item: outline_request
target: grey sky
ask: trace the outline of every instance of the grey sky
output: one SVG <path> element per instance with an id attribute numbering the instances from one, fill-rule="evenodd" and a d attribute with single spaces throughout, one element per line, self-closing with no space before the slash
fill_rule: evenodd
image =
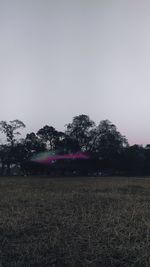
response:
<path id="1" fill-rule="evenodd" d="M 128 138 L 129 142 L 143 144 L 150 143 L 150 123 L 149 119 L 150 109 L 150 0 L 0 0 L 0 87 L 1 93 L 0 120 L 12 120 L 17 118 L 23 121 L 27 126 L 26 131 L 36 131 L 47 123 L 59 130 L 64 130 L 64 125 L 72 120 L 73 116 L 84 113 L 88 115 L 97 123 L 103 119 L 108 119 L 117 125 L 118 129 Z"/>

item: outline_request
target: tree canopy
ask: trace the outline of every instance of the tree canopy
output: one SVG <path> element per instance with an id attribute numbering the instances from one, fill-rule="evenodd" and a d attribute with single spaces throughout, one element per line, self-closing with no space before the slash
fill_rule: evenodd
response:
<path id="1" fill-rule="evenodd" d="M 90 153 L 92 160 L 85 164 L 74 161 L 72 164 L 69 160 L 65 168 L 65 171 L 73 171 L 75 167 L 77 169 L 76 173 L 84 173 L 88 174 L 92 169 L 92 174 L 96 171 L 110 171 L 113 173 L 135 173 L 150 174 L 150 145 L 148 144 L 145 148 L 138 145 L 131 146 L 129 145 L 126 137 L 119 132 L 116 126 L 108 120 L 101 120 L 98 125 L 87 115 L 83 114 L 73 117 L 72 122 L 66 124 L 64 132 L 56 130 L 52 125 L 45 125 L 36 132 L 27 133 L 25 138 L 18 139 L 21 134 L 21 129 L 25 128 L 25 124 L 21 121 L 17 119 L 9 122 L 5 121 L 0 121 L 0 132 L 4 134 L 7 139 L 0 144 L 0 169 L 1 175 L 10 173 L 12 166 L 18 166 L 18 167 L 22 173 L 31 173 L 31 168 L 33 175 L 37 170 L 37 166 L 33 166 L 30 161 L 31 157 L 37 153 L 47 151 L 60 151 L 61 154 L 66 153 L 72 153 L 80 151 L 84 151 Z M 48 172 L 56 170 L 64 169 L 64 162 L 58 162 L 54 168 L 38 166 L 38 173 Z"/>

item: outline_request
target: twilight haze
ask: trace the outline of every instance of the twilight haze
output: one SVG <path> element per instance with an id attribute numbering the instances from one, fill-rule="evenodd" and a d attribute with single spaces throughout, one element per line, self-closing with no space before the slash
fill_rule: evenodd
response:
<path id="1" fill-rule="evenodd" d="M 126 136 L 130 144 L 136 143 L 143 144 L 150 143 L 150 123 L 149 119 L 150 109 L 150 0 L 33 0 L 0 0 L 0 32 L 1 36 L 0 49 L 0 85 L 1 91 L 0 120 L 12 120 L 18 118 L 26 124 L 26 131 L 36 131 L 46 124 L 54 126 L 58 130 L 64 130 L 64 125 L 72 121 L 73 115 L 86 114 L 98 124 L 100 120 L 108 119 L 115 124 L 120 132 Z"/>

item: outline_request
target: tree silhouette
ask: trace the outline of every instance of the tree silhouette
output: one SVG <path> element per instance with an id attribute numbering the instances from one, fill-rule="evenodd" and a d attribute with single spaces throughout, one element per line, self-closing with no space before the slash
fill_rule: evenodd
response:
<path id="1" fill-rule="evenodd" d="M 90 132 L 91 128 L 95 126 L 94 120 L 93 122 L 89 117 L 89 116 L 82 114 L 83 115 L 75 116 L 73 119 L 72 123 L 67 124 L 66 127 L 67 127 L 66 134 L 72 138 L 73 139 L 77 140 L 78 143 L 81 149 L 81 150 L 86 151 L 89 149 L 90 138 L 91 138 Z"/>
<path id="2" fill-rule="evenodd" d="M 115 125 L 113 124 L 108 120 L 104 120 L 99 123 L 99 125 L 93 130 L 92 135 L 92 146 L 94 151 L 99 153 L 100 156 L 105 159 L 111 159 L 119 153 L 120 153 L 121 149 L 127 146 L 128 146 L 128 144 L 127 139 L 123 136 L 121 134 L 117 129 Z"/>
<path id="3" fill-rule="evenodd" d="M 5 121 L 1 121 L 0 124 L 0 131 L 6 135 L 7 142 L 12 146 L 13 146 L 16 141 L 15 135 L 16 136 L 20 135 L 20 132 L 17 131 L 18 129 L 25 128 L 25 124 L 22 121 L 18 120 L 13 120 L 8 123 Z"/>
<path id="4" fill-rule="evenodd" d="M 9 123 L 5 121 L 1 121 L 0 124 L 0 131 L 5 134 L 6 138 L 6 139 L 8 143 L 7 145 L 5 144 L 2 148 L 1 153 L 3 156 L 1 157 L 2 161 L 2 171 L 4 168 L 5 163 L 7 166 L 7 174 L 11 173 L 10 172 L 10 165 L 14 163 L 15 159 L 14 158 L 15 153 L 14 152 L 14 146 L 16 145 L 17 141 L 16 136 L 20 135 L 20 133 L 18 130 L 22 128 L 25 128 L 25 124 L 21 121 L 16 119 L 17 120 L 10 121 Z"/>
<path id="5" fill-rule="evenodd" d="M 45 126 L 42 128 L 38 130 L 37 134 L 41 139 L 46 144 L 50 150 L 54 150 L 55 148 L 55 144 L 57 141 L 58 137 L 58 133 L 54 127 L 46 125 L 47 126 Z"/>

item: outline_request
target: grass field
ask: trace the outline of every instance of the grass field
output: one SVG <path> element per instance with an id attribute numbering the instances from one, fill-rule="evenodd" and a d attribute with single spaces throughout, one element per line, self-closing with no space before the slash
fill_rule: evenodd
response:
<path id="1" fill-rule="evenodd" d="M 33 266 L 37 267 L 64 266 L 88 266 L 125 267 L 133 266 L 146 267 L 150 266 L 150 178 L 74 178 L 34 178 L 30 177 L 24 178 L 0 178 L 0 267 L 21 266 Z"/>

